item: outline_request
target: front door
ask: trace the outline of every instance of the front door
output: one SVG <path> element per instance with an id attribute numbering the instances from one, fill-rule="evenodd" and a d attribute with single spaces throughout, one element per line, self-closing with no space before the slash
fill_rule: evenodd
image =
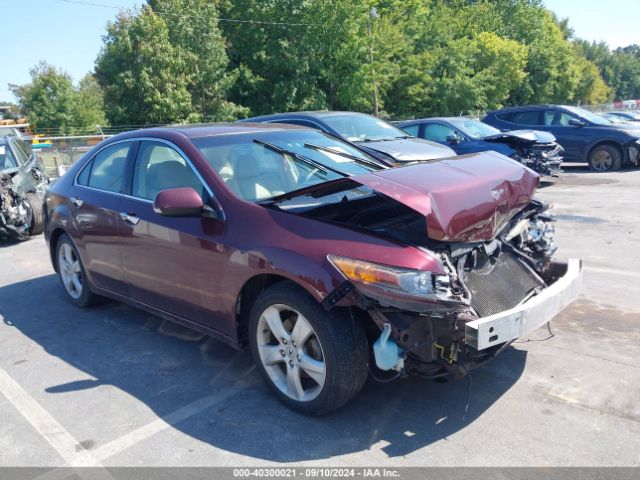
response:
<path id="1" fill-rule="evenodd" d="M 224 223 L 216 218 L 206 216 L 194 217 L 164 217 L 153 210 L 153 201 L 159 191 L 181 187 L 192 187 L 201 195 L 206 205 L 210 200 L 209 192 L 189 161 L 170 144 L 156 141 L 142 141 L 139 148 L 132 178 L 131 195 L 123 200 L 120 209 L 123 266 L 130 289 L 130 296 L 143 303 L 194 322 L 201 323 L 213 328 L 220 327 L 220 284 L 223 280 L 224 248 L 221 242 L 224 232 Z"/>
<path id="2" fill-rule="evenodd" d="M 565 150 L 565 161 L 579 161 L 583 160 L 583 152 L 588 142 L 589 130 L 588 126 L 581 127 L 569 124 L 571 120 L 583 121 L 581 119 L 565 111 L 557 109 L 544 110 L 543 116 L 544 130 L 553 134 L 556 138 L 558 142 Z"/>

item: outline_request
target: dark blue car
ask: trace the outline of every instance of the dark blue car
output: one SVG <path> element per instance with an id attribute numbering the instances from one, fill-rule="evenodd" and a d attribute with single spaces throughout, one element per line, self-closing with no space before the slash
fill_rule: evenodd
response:
<path id="1" fill-rule="evenodd" d="M 366 114 L 354 112 L 320 111 L 316 112 L 296 112 L 272 114 L 240 120 L 240 122 L 277 123 L 291 124 L 314 128 L 344 140 L 380 161 L 388 165 L 396 165 L 408 162 L 431 160 L 456 156 L 455 152 L 450 148 L 437 143 L 413 137 L 388 122 Z"/>
<path id="2" fill-rule="evenodd" d="M 482 121 L 502 130 L 510 130 L 520 128 L 533 128 L 552 133 L 565 151 L 565 161 L 588 163 L 590 168 L 595 171 L 614 171 L 627 164 L 639 165 L 640 157 L 640 128 L 627 124 L 614 123 L 600 116 L 578 107 L 557 105 L 534 105 L 528 106 L 506 108 L 490 112 Z"/>
<path id="3" fill-rule="evenodd" d="M 449 146 L 459 155 L 492 150 L 519 161 L 540 174 L 550 176 L 559 174 L 563 151 L 556 142 L 554 136 L 546 132 L 530 130 L 519 130 L 504 132 L 477 120 L 465 117 L 438 117 L 398 122 L 395 124 L 409 134 L 420 138 L 440 143 Z"/>

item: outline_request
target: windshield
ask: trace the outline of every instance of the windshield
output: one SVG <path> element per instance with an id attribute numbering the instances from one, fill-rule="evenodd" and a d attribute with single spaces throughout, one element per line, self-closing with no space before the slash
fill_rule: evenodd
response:
<path id="1" fill-rule="evenodd" d="M 340 114 L 323 116 L 322 120 L 332 128 L 336 130 L 340 135 L 350 141 L 358 142 L 371 141 L 379 141 L 390 140 L 409 137 L 407 133 L 392 125 L 384 121 L 369 115 L 363 114 Z"/>
<path id="2" fill-rule="evenodd" d="M 614 116 L 620 119 L 631 119 L 640 120 L 640 113 L 636 112 L 629 111 L 627 112 L 613 112 L 609 113 L 607 118 L 609 118 L 609 116 Z"/>
<path id="3" fill-rule="evenodd" d="M 481 138 L 499 134 L 501 133 L 499 130 L 482 122 L 469 118 L 459 117 L 461 118 L 450 119 L 449 122 L 466 135 L 473 138 Z"/>
<path id="4" fill-rule="evenodd" d="M 565 109 L 571 112 L 585 120 L 597 125 L 609 125 L 613 122 L 599 115 L 597 115 L 587 110 L 583 109 L 579 107 L 566 106 Z"/>
<path id="5" fill-rule="evenodd" d="M 350 176 L 364 174 L 384 168 L 373 159 L 351 146 L 318 131 L 308 130 L 287 130 L 289 131 L 259 132 L 249 135 L 234 135 L 197 138 L 192 141 L 227 185 L 239 198 L 254 202 L 262 201 L 317 184 Z"/>

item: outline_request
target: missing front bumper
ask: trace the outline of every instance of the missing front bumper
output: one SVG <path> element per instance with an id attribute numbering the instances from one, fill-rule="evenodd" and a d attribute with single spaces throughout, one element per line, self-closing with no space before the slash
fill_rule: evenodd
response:
<path id="1" fill-rule="evenodd" d="M 478 350 L 483 350 L 518 338 L 538 328 L 548 322 L 579 295 L 582 284 L 582 265 L 580 259 L 570 259 L 566 265 L 566 272 L 541 293 L 533 297 L 526 302 L 511 309 L 466 323 L 465 328 L 465 344 Z"/>

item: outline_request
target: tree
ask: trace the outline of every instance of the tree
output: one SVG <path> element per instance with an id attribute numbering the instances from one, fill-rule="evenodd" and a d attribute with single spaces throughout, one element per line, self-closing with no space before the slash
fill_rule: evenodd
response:
<path id="1" fill-rule="evenodd" d="M 74 126 L 75 118 L 73 112 L 74 92 L 71 77 L 66 73 L 44 62 L 40 62 L 30 70 L 31 83 L 23 85 L 10 85 L 11 92 L 18 98 L 20 109 L 27 117 L 35 129 L 39 131 L 49 131 L 65 133 L 70 133 L 70 128 Z"/>
<path id="2" fill-rule="evenodd" d="M 150 7 L 146 7 L 140 12 L 121 12 L 114 23 L 108 25 L 103 48 L 96 62 L 96 77 L 104 92 L 104 101 L 108 120 L 115 125 L 135 125 L 158 124 L 187 121 L 192 112 L 190 95 L 188 91 L 189 77 L 184 60 L 178 49 L 171 44 L 167 25 L 162 18 L 154 14 Z"/>
<path id="3" fill-rule="evenodd" d="M 227 93 L 237 78 L 237 72 L 227 70 L 229 62 L 225 47 L 225 41 L 218 26 L 219 13 L 215 4 L 204 0 L 149 0 L 149 5 L 153 11 L 163 18 L 167 26 L 169 39 L 184 63 L 185 69 L 189 74 L 187 89 L 191 95 L 192 105 L 191 119 L 198 121 L 221 121 L 234 120 L 240 116 L 248 115 L 247 109 L 227 101 Z M 181 14 L 188 11 L 188 15 Z"/>
<path id="4" fill-rule="evenodd" d="M 105 93 L 105 103 L 108 119 L 115 125 L 131 124 L 135 125 L 158 124 L 232 119 L 245 114 L 245 110 L 226 100 L 226 92 L 235 78 L 225 70 L 228 62 L 224 48 L 224 43 L 217 28 L 217 14 L 214 6 L 203 0 L 152 0 L 142 10 L 119 14 L 115 22 L 108 25 L 103 48 L 96 62 L 96 76 Z M 185 18 L 180 12 L 190 12 Z"/>
<path id="5" fill-rule="evenodd" d="M 102 101 L 102 93 L 93 76 L 89 74 L 82 79 L 77 87 L 74 86 L 71 78 L 67 73 L 43 62 L 39 62 L 31 71 L 31 83 L 23 85 L 11 85 L 10 88 L 19 100 L 20 109 L 30 122 L 36 131 L 51 134 L 78 134 L 90 132 L 94 132 L 97 124 L 105 124 L 105 118 Z"/>
<path id="6" fill-rule="evenodd" d="M 369 58 L 367 26 L 370 3 L 366 0 L 328 0 L 320 2 L 302 2 L 295 0 L 275 0 L 268 2 L 257 0 L 236 0 L 224 4 L 222 10 L 224 16 L 238 21 L 238 23 L 225 23 L 223 27 L 229 46 L 231 65 L 240 72 L 232 93 L 232 100 L 250 107 L 253 113 L 309 109 L 348 109 L 372 111 L 373 71 Z M 259 19 L 262 23 L 241 23 L 249 19 Z M 285 18 L 287 24 L 276 24 Z"/>
<path id="7" fill-rule="evenodd" d="M 105 126 L 106 120 L 104 110 L 104 104 L 103 93 L 101 88 L 93 74 L 88 74 L 82 78 L 74 92 L 72 106 L 72 112 L 74 119 L 74 128 L 71 133 L 86 133 L 87 130 L 94 130 L 97 125 Z"/>

